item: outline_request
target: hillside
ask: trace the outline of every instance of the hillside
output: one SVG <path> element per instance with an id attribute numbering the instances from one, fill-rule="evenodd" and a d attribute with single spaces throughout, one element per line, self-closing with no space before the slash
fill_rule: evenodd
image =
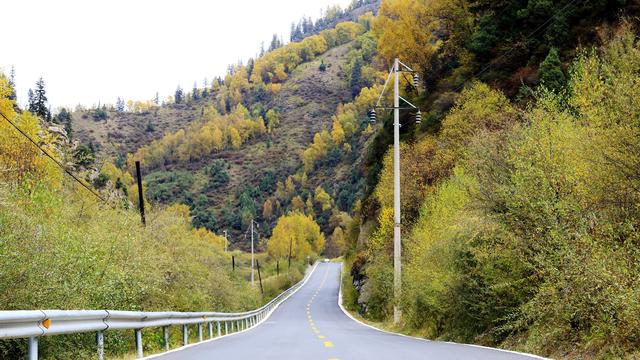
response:
<path id="1" fill-rule="evenodd" d="M 299 41 L 275 45 L 260 57 L 235 66 L 212 88 L 208 98 L 197 98 L 198 88 L 181 104 L 170 103 L 139 114 L 116 114 L 105 125 L 76 114 L 80 139 L 93 142 L 103 160 L 117 154 L 118 171 L 106 161 L 107 188 L 127 178 L 117 191 L 132 189 L 132 162 L 143 162 L 146 198 L 154 208 L 174 203 L 188 204 L 192 226 L 220 233 L 229 229 L 234 248 L 248 249 L 247 229 L 255 218 L 260 226 L 259 248 L 274 258 L 285 258 L 291 248 L 299 259 L 304 254 L 343 255 L 349 271 L 344 283 L 346 307 L 395 330 L 425 337 L 515 349 L 561 358 L 632 358 L 637 355 L 638 311 L 638 199 L 638 95 L 638 5 L 636 1 L 596 0 L 563 3 L 539 0 L 505 2 L 389 0 L 381 2 L 379 12 L 301 36 Z M 399 80 L 402 96 L 421 108 L 425 120 L 416 125 L 412 111 L 401 111 L 402 293 L 394 293 L 393 238 L 392 118 L 389 111 L 380 110 L 377 125 L 368 123 L 366 114 L 377 101 L 389 67 L 396 56 L 416 70 L 420 83 L 413 84 L 409 73 Z M 394 305 L 403 308 L 402 322 L 391 324 Z"/>
<path id="2" fill-rule="evenodd" d="M 267 53 L 265 57 L 250 61 L 250 67 L 238 66 L 226 76 L 225 81 L 218 80 L 206 97 L 187 94 L 187 100 L 180 104 L 170 103 L 136 112 L 118 112 L 110 108 L 76 111 L 73 115 L 74 134 L 83 144 L 91 144 L 98 156 L 97 167 L 102 169 L 104 161 L 113 162 L 122 167 L 127 156 L 156 153 L 155 147 L 187 129 L 187 136 L 200 136 L 205 131 L 200 128 L 219 116 L 239 116 L 245 118 L 243 127 L 264 121 L 268 128 L 246 137 L 240 127 L 242 143 L 193 156 L 193 150 L 186 150 L 190 159 L 146 162 L 143 168 L 147 198 L 156 205 L 182 203 L 190 206 L 195 227 L 205 227 L 218 233 L 229 230 L 231 242 L 242 248 L 249 246 L 244 238 L 251 217 L 264 224 L 261 236 L 269 236 L 278 216 L 288 211 L 290 198 L 277 204 L 274 215 L 263 216 L 263 202 L 302 167 L 301 153 L 314 140 L 314 135 L 331 127 L 332 117 L 338 106 L 351 100 L 353 90 L 349 85 L 353 56 L 362 44 L 353 40 L 361 31 L 362 25 L 347 22 L 338 24 L 336 29 L 325 30 L 304 40 Z M 269 64 L 279 52 L 298 51 L 299 46 L 317 46 L 328 40 L 327 50 L 310 57 L 303 50 L 301 62 L 285 69 L 284 80 L 270 80 L 263 86 L 261 79 L 253 77 L 261 63 Z M 325 225 L 324 230 L 330 234 L 334 230 Z M 223 128 L 225 139 L 230 135 Z M 242 92 L 242 98 L 233 93 Z"/>

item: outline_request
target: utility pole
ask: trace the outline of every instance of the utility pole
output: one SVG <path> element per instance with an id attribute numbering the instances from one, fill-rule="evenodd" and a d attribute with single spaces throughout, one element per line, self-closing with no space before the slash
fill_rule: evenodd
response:
<path id="1" fill-rule="evenodd" d="M 251 224 L 251 284 L 253 287 L 254 283 L 254 221 L 252 217 Z"/>
<path id="2" fill-rule="evenodd" d="M 400 213 L 401 209 L 400 202 L 400 134 L 399 103 L 399 61 L 397 57 L 394 60 L 394 141 L 394 159 L 393 163 L 394 173 L 394 260 L 394 321 L 395 325 L 400 322 L 401 312 L 397 303 L 399 299 L 401 288 L 401 229 L 400 224 L 401 220 Z"/>
<path id="3" fill-rule="evenodd" d="M 401 321 L 401 310 L 398 303 L 400 298 L 402 281 L 401 280 L 401 195 L 400 172 L 400 109 L 407 109 L 416 110 L 415 120 L 419 125 L 421 122 L 421 113 L 419 109 L 408 101 L 400 96 L 399 91 L 399 73 L 404 72 L 408 72 L 413 74 L 413 86 L 418 89 L 418 74 L 395 57 L 394 62 L 375 107 L 369 114 L 371 123 L 376 123 L 376 115 L 375 108 L 388 109 L 390 108 L 379 106 L 392 74 L 394 78 L 393 110 L 393 137 L 394 141 L 393 158 L 394 188 L 394 227 L 393 250 L 393 259 L 394 277 L 393 281 L 394 295 L 394 323 L 397 324 Z M 409 106 L 400 108 L 400 99 Z"/>
<path id="4" fill-rule="evenodd" d="M 144 201 L 142 185 L 141 170 L 140 161 L 135 161 L 136 172 L 137 180 L 139 203 L 139 208 L 141 219 L 142 225 L 145 226 L 146 224 L 145 216 Z"/>
<path id="5" fill-rule="evenodd" d="M 288 260 L 288 270 L 290 270 L 291 263 L 292 251 L 292 245 L 293 237 L 290 237 L 289 251 Z"/>

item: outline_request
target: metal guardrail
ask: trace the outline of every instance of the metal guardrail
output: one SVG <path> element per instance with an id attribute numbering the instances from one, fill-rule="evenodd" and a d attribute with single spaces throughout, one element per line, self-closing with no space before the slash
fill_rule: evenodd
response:
<path id="1" fill-rule="evenodd" d="M 103 310 L 28 310 L 0 311 L 0 339 L 28 338 L 28 359 L 34 360 L 38 359 L 38 337 L 45 336 L 92 332 L 96 332 L 97 359 L 104 360 L 104 331 L 111 330 L 135 330 L 137 358 L 143 358 L 142 329 L 160 326 L 163 330 L 164 348 L 169 351 L 169 326 L 182 325 L 183 341 L 185 347 L 188 343 L 189 330 L 188 325 L 197 325 L 198 336 L 199 342 L 204 340 L 203 327 L 208 324 L 208 338 L 218 337 L 236 332 L 243 331 L 258 324 L 265 319 L 284 301 L 306 283 L 316 267 L 315 265 L 305 276 L 302 280 L 280 294 L 262 307 L 251 311 L 235 313 L 207 312 L 146 312 Z"/>

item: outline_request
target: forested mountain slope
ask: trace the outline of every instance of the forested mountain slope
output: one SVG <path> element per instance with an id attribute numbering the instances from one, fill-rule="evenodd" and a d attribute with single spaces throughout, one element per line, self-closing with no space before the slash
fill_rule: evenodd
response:
<path id="1" fill-rule="evenodd" d="M 98 156 L 96 167 L 103 178 L 112 180 L 103 184 L 113 191 L 124 190 L 133 202 L 135 196 L 131 173 L 132 160 L 142 160 L 145 177 L 145 197 L 154 205 L 182 203 L 190 207 L 194 226 L 207 228 L 218 233 L 227 230 L 233 243 L 242 248 L 247 248 L 246 231 L 252 218 L 264 225 L 260 231 L 263 238 L 269 235 L 277 219 L 291 210 L 290 202 L 300 187 L 292 184 L 291 177 L 303 166 L 302 153 L 320 132 L 331 128 L 332 118 L 340 104 L 349 102 L 358 90 L 372 81 L 374 74 L 370 66 L 364 67 L 361 59 L 354 65 L 355 58 L 361 56 L 363 45 L 369 54 L 373 47 L 366 32 L 372 15 L 368 12 L 356 22 L 338 22 L 336 26 L 287 45 L 278 44 L 259 58 L 231 67 L 225 79 L 215 79 L 209 88 L 195 88 L 188 94 L 179 89 L 169 102 L 158 107 L 157 102 L 129 102 L 127 112 L 105 106 L 74 112 L 72 121 L 75 136 Z M 336 226 L 325 222 L 322 229 L 330 234 Z M 276 201 L 273 194 L 286 187 L 286 194 Z M 336 182 L 328 182 L 332 192 Z M 356 7 L 350 12 L 363 10 Z"/>

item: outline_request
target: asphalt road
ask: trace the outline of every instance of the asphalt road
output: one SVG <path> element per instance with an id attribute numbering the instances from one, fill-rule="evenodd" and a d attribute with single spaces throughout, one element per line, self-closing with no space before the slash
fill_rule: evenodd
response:
<path id="1" fill-rule="evenodd" d="M 381 332 L 354 321 L 343 312 L 338 305 L 339 281 L 341 264 L 331 263 L 321 263 L 304 286 L 276 309 L 270 317 L 260 325 L 245 332 L 192 346 L 156 357 L 161 360 L 188 359 L 230 359 L 320 360 L 400 359 L 404 360 L 421 359 L 457 359 L 498 360 L 533 359 L 537 357 L 479 347 L 432 341 L 427 341 Z"/>

